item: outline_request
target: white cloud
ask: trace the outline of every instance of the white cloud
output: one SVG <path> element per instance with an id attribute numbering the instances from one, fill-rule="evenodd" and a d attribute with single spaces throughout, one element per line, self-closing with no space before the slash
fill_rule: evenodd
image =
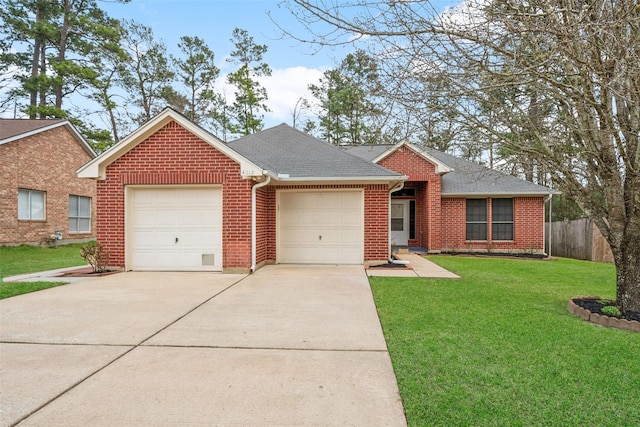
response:
<path id="1" fill-rule="evenodd" d="M 309 84 L 316 84 L 323 74 L 324 69 L 307 68 L 302 66 L 297 66 L 281 69 L 274 69 L 271 77 L 260 78 L 260 83 L 266 88 L 269 98 L 267 103 L 272 112 L 265 113 L 265 127 L 276 125 L 283 122 L 291 124 L 292 122 L 293 109 L 300 98 L 305 98 L 310 100 L 312 96 L 307 88 Z"/>
<path id="2" fill-rule="evenodd" d="M 309 68 L 301 66 L 278 69 L 273 69 L 271 77 L 259 77 L 258 80 L 263 87 L 266 88 L 268 96 L 267 104 L 271 111 L 264 114 L 265 128 L 271 127 L 284 122 L 292 125 L 293 110 L 296 104 L 301 98 L 305 98 L 311 102 L 312 96 L 308 89 L 308 84 L 316 84 L 323 75 L 325 68 Z M 226 84 L 226 75 L 219 78 L 215 87 L 216 91 L 224 95 L 228 103 L 233 102 L 235 89 L 232 85 Z"/>

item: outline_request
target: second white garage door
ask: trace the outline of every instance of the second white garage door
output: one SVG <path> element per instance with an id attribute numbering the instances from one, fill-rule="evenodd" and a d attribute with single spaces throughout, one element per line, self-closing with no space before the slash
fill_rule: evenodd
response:
<path id="1" fill-rule="evenodd" d="M 364 199 L 363 191 L 278 191 L 278 228 L 277 259 L 279 263 L 334 264 L 362 264 L 364 256 L 363 246 L 364 236 L 363 228 L 364 218 L 363 211 Z"/>
<path id="2" fill-rule="evenodd" d="M 128 257 L 127 268 L 132 270 L 165 271 L 222 271 L 222 224 L 221 213 L 222 197 L 220 188 L 210 187 L 136 187 L 128 188 L 127 209 L 127 243 Z"/>

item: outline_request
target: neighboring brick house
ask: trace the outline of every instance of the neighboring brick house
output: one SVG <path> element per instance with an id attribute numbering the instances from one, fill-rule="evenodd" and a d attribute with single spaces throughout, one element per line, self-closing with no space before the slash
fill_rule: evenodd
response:
<path id="1" fill-rule="evenodd" d="M 504 250 L 510 252 L 543 253 L 544 198 L 551 190 L 483 168 L 462 170 L 454 157 L 423 151 L 409 144 L 358 147 L 351 150 L 340 149 L 283 124 L 226 144 L 171 109 L 166 109 L 135 132 L 80 169 L 78 176 L 97 180 L 97 239 L 110 251 L 110 265 L 128 270 L 192 270 L 233 272 L 254 270 L 267 263 L 363 264 L 386 262 L 391 244 L 419 246 L 432 252 Z M 457 191 L 456 186 L 488 177 L 487 186 L 477 192 Z M 483 192 L 492 185 L 494 192 Z"/>
<path id="2" fill-rule="evenodd" d="M 60 243 L 82 241 L 95 238 L 95 203 L 96 185 L 93 181 L 81 179 L 75 174 L 78 168 L 96 157 L 95 153 L 69 121 L 60 119 L 46 120 L 16 119 L 0 119 L 0 245 L 39 244 L 47 240 L 58 230 L 62 238 Z"/>

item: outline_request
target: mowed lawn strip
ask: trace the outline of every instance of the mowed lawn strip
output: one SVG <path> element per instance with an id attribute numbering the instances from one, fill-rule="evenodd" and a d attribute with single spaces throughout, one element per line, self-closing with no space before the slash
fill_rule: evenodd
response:
<path id="1" fill-rule="evenodd" d="M 615 270 L 612 265 L 563 259 L 535 260 L 434 256 L 430 260 L 462 276 L 460 280 L 370 277 L 372 288 L 410 426 L 440 425 L 473 426 L 508 425 L 512 426 L 623 425 L 640 425 L 640 334 L 595 326 L 571 315 L 566 308 L 568 299 L 577 295 L 596 295 L 606 298 L 615 298 Z"/>
<path id="2" fill-rule="evenodd" d="M 5 277 L 61 268 L 86 265 L 86 261 L 80 256 L 80 248 L 82 244 L 60 245 L 56 248 L 44 248 L 32 246 L 0 247 L 0 299 L 18 295 L 65 284 L 67 282 L 19 282 L 5 283 L 1 281 Z"/>

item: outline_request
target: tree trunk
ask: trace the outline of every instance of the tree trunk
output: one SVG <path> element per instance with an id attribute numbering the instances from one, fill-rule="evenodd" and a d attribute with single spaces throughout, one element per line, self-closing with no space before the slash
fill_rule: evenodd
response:
<path id="1" fill-rule="evenodd" d="M 62 26 L 60 29 L 60 33 L 58 62 L 61 64 L 66 60 L 66 49 L 68 41 L 67 40 L 69 28 L 69 16 L 71 12 L 71 6 L 68 0 L 63 0 L 63 21 Z M 63 88 L 61 83 L 55 84 L 55 105 L 57 109 L 62 109 Z M 60 81 L 64 81 L 66 76 L 63 75 Z"/>
<path id="2" fill-rule="evenodd" d="M 40 111 L 39 113 L 40 119 L 47 119 L 46 110 L 47 100 L 46 98 L 49 85 L 46 68 L 47 68 L 46 55 L 46 44 L 41 42 L 40 47 L 40 77 L 38 86 L 39 94 L 39 101 Z M 46 80 L 46 84 L 42 83 Z"/>
<path id="3" fill-rule="evenodd" d="M 41 43 L 40 39 L 40 35 L 36 32 L 34 39 L 34 45 L 32 62 L 31 67 L 31 77 L 34 82 L 37 81 L 38 76 L 39 72 L 40 61 L 39 57 L 40 53 L 40 47 Z M 29 114 L 31 119 L 36 119 L 36 108 L 38 100 L 38 91 L 37 86 L 30 89 L 30 104 L 31 108 Z M 41 19 L 41 15 L 40 6 L 38 5 L 36 9 L 36 25 L 38 25 Z"/>
<path id="4" fill-rule="evenodd" d="M 617 303 L 623 311 L 629 310 L 640 313 L 640 243 L 636 240 L 640 233 L 640 217 L 637 220 L 627 225 L 627 229 L 619 248 L 611 248 L 613 253 L 617 272 L 617 288 L 616 297 Z"/>

